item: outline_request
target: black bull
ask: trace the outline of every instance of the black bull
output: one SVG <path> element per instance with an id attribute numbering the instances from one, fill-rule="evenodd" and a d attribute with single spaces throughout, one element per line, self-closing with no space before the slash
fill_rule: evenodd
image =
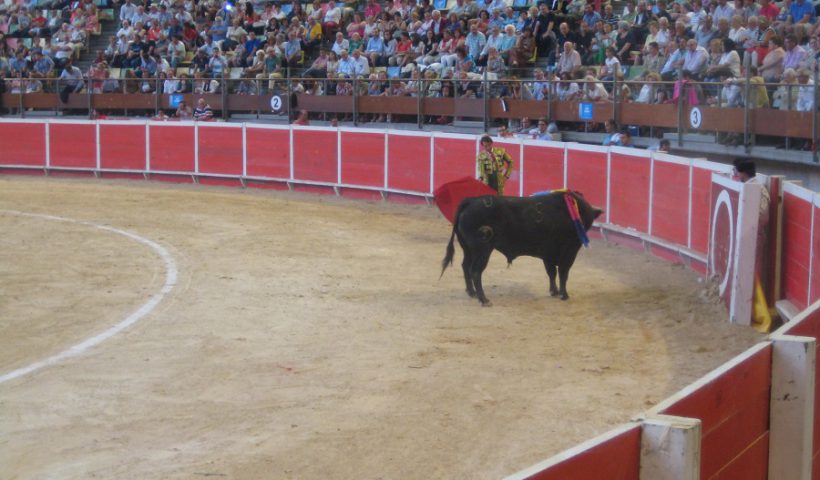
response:
<path id="1" fill-rule="evenodd" d="M 453 226 L 453 230 L 442 265 L 442 276 L 447 266 L 452 264 L 454 253 L 453 238 L 457 237 L 464 253 L 462 265 L 468 296 L 475 297 L 485 306 L 491 305 L 482 288 L 482 274 L 494 249 L 505 255 L 509 264 L 520 255 L 532 256 L 543 260 L 550 281 L 549 291 L 552 296 L 560 294 L 563 301 L 569 298 L 566 289 L 568 274 L 582 244 L 564 198 L 565 192 L 554 192 L 546 195 L 527 198 L 487 196 L 466 198 L 459 205 Z M 579 192 L 568 192 L 576 201 L 584 229 L 588 230 L 602 211 L 592 207 Z M 560 289 L 556 284 L 556 272 L 560 282 Z"/>

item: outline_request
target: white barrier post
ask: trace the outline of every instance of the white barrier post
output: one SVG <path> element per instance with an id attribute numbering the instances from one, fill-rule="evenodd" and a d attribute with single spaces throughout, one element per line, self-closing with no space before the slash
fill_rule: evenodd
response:
<path id="1" fill-rule="evenodd" d="M 698 480 L 700 473 L 701 423 L 700 419 L 661 415 L 645 419 L 642 426 L 641 445 L 640 480 Z"/>
<path id="2" fill-rule="evenodd" d="M 776 335 L 771 338 L 773 345 L 772 370 L 772 381 L 770 399 L 769 478 L 778 479 L 810 480 L 812 473 L 813 433 L 814 418 L 816 342 L 814 338 L 783 335 Z"/>

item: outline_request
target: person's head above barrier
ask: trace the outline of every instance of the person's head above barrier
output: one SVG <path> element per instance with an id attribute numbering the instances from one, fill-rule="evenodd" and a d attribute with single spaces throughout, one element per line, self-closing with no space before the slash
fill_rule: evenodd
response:
<path id="1" fill-rule="evenodd" d="M 733 161 L 734 169 L 733 173 L 735 177 L 741 182 L 745 182 L 752 178 L 756 176 L 756 166 L 754 161 L 746 159 L 738 158 Z"/>

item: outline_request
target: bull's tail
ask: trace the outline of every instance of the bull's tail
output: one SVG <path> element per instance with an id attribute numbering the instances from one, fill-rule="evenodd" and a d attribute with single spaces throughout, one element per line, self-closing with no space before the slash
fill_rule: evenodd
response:
<path id="1" fill-rule="evenodd" d="M 442 268 L 441 273 L 439 279 L 442 277 L 444 272 L 448 266 L 452 264 L 455 251 L 454 246 L 454 240 L 456 232 L 456 225 L 454 224 L 452 232 L 451 237 L 447 246 L 446 250 L 446 254 L 442 262 Z"/>
<path id="2" fill-rule="evenodd" d="M 454 241 L 459 222 L 459 218 L 462 211 L 466 205 L 466 198 L 460 204 L 454 217 L 453 227 L 450 239 L 446 249 L 446 254 L 442 262 L 442 270 L 439 279 L 443 277 L 444 272 L 449 265 L 452 265 L 455 251 L 454 246 Z"/>

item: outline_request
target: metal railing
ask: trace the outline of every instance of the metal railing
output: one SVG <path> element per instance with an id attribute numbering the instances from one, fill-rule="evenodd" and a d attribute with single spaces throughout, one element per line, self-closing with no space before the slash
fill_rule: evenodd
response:
<path id="1" fill-rule="evenodd" d="M 813 84 L 764 84 L 747 77 L 726 82 L 652 81 L 629 79 L 560 81 L 543 79 L 490 79 L 487 75 L 452 79 L 414 77 L 406 78 L 342 78 L 303 78 L 264 75 L 210 78 L 188 77 L 167 79 L 163 77 L 143 78 L 125 72 L 122 78 L 84 78 L 79 89 L 57 78 L 7 78 L 3 106 L 9 114 L 24 117 L 29 110 L 56 110 L 60 115 L 68 110 L 92 118 L 104 112 L 121 112 L 125 115 L 172 117 L 180 100 L 192 106 L 194 100 L 204 97 L 223 120 L 240 113 L 277 116 L 292 122 L 295 111 L 304 110 L 324 120 L 340 117 L 357 125 L 375 121 L 416 123 L 419 129 L 430 123 L 449 123 L 460 119 L 481 122 L 487 130 L 497 122 L 525 117 L 540 117 L 587 131 L 606 120 L 613 119 L 619 124 L 646 128 L 651 136 L 661 129 L 677 132 L 680 145 L 689 132 L 713 133 L 718 137 L 730 135 L 734 143 L 750 150 L 759 137 L 780 132 L 787 148 L 792 146 L 792 137 L 808 141 L 816 162 L 818 74 L 815 70 Z M 693 108 L 721 118 L 701 126 L 689 120 Z M 780 115 L 790 127 L 763 123 L 758 119 L 764 115 Z M 759 105 L 755 95 L 769 96 L 768 105 Z M 580 104 L 586 104 L 587 117 L 582 115 Z"/>

